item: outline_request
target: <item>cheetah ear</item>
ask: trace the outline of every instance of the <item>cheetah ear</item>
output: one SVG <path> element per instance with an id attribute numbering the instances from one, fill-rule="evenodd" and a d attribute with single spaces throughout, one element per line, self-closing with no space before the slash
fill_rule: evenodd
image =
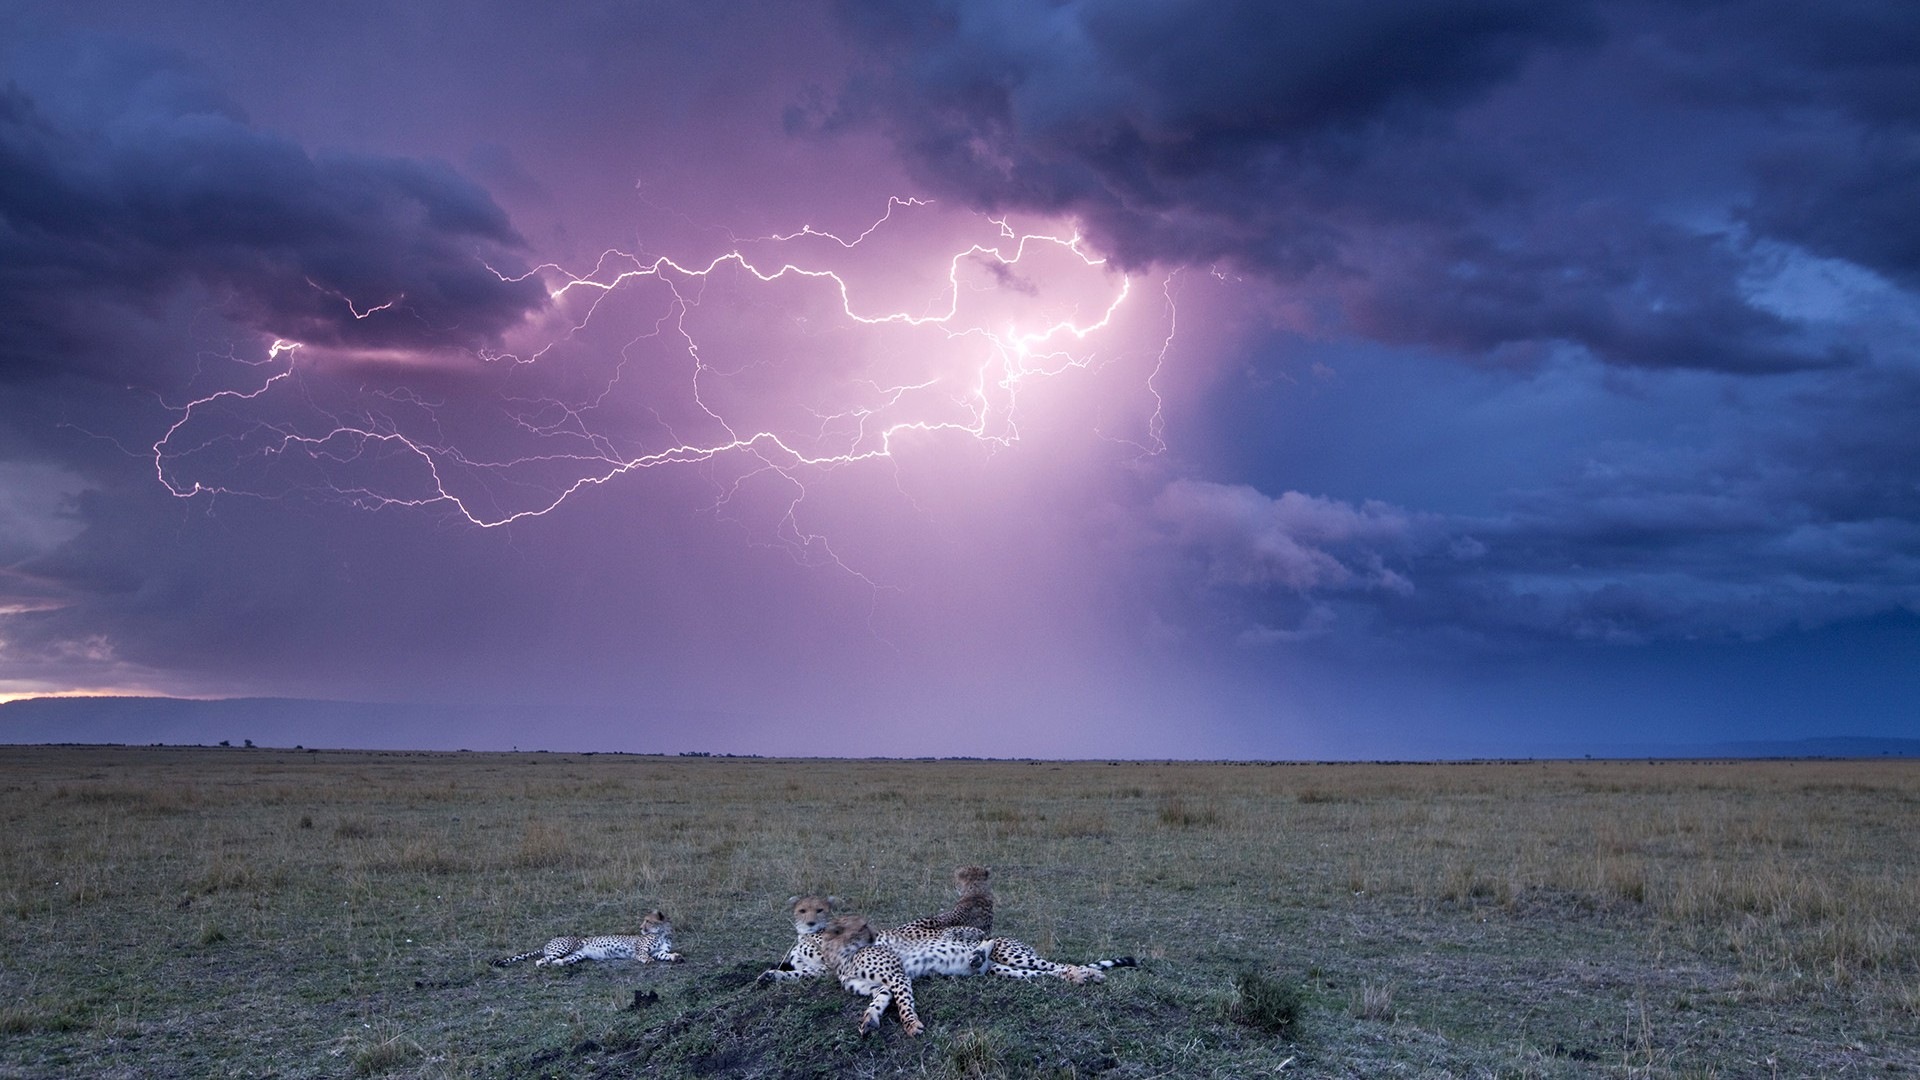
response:
<path id="1" fill-rule="evenodd" d="M 845 902 L 840 898 L 830 894 L 827 898 L 828 904 L 834 907 L 838 907 Z"/>
<path id="2" fill-rule="evenodd" d="M 797 904 L 800 898 L 800 896 L 796 894 L 788 898 L 785 905 L 790 908 Z"/>

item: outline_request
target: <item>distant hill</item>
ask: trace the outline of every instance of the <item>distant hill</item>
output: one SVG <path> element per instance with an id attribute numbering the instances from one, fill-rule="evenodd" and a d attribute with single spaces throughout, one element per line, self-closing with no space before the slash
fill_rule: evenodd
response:
<path id="1" fill-rule="evenodd" d="M 1770 741 L 1739 741 L 1714 744 L 1701 748 L 1709 752 L 1698 756 L 1746 758 L 1821 758 L 1920 757 L 1920 739 L 1842 736 L 1794 740 Z"/>
<path id="2" fill-rule="evenodd" d="M 0 744 L 61 743 L 215 745 L 225 741 L 238 748 L 250 740 L 257 746 L 391 750 L 535 750 L 661 753 L 732 750 L 754 740 L 757 726 L 750 718 L 717 712 L 614 706 L 544 705 L 439 705 L 261 697 L 206 700 L 156 697 L 28 698 L 0 704 Z"/>
<path id="3" fill-rule="evenodd" d="M 704 751 L 810 755 L 814 748 L 774 743 L 781 731 L 749 717 L 725 713 L 612 707 L 487 705 L 428 705 L 279 698 L 189 699 L 149 697 L 97 697 L 89 698 L 38 698 L 0 703 L 0 743 L 91 743 L 243 746 L 250 739 L 256 746 L 396 750 L 504 749 L 660 753 Z M 1565 747 L 1516 756 L 1624 758 L 1920 758 L 1920 739 L 1833 736 L 1793 740 Z"/>
<path id="4" fill-rule="evenodd" d="M 189 745 L 227 741 L 238 747 L 249 739 L 261 746 L 309 746 L 399 749 L 431 728 L 448 726 L 455 718 L 447 708 L 307 699 L 251 698 L 204 700 L 153 697 L 28 698 L 0 704 L 0 743 L 113 743 Z"/>

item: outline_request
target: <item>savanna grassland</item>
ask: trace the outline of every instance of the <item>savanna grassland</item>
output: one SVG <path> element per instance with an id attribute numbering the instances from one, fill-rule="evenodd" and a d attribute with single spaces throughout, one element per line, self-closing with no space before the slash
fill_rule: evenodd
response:
<path id="1" fill-rule="evenodd" d="M 1920 1066 L 1920 761 L 1336 765 L 731 759 L 542 754 L 412 754 L 220 749 L 0 747 L 0 1077 L 421 1076 L 1773 1077 L 1917 1075 Z M 862 1001 L 825 982 L 755 986 L 793 940 L 782 905 L 792 892 L 831 891 L 881 923 L 945 907 L 951 868 L 976 861 L 993 867 L 997 929 L 1064 961 L 1133 954 L 1142 962 L 1094 986 L 984 978 L 925 980 L 916 986 L 927 1035 L 906 1039 L 894 1018 L 866 1041 L 854 1034 Z M 655 905 L 672 915 L 684 963 L 490 968 L 486 961 L 566 933 L 630 932 Z"/>

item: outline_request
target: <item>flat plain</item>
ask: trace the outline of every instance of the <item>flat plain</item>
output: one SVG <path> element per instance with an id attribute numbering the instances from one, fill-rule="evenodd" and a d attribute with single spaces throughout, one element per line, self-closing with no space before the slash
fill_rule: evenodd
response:
<path id="1" fill-rule="evenodd" d="M 1920 1075 L 1920 761 L 1297 764 L 864 760 L 0 746 L 0 1076 L 813 1077 L 1771 1077 Z M 782 904 L 794 892 L 831 892 L 878 923 L 924 916 L 948 903 L 951 868 L 969 862 L 993 868 L 997 928 L 1060 960 L 1136 955 L 1099 986 L 984 978 L 923 980 L 916 988 L 927 1034 L 907 1039 L 893 1018 L 867 1040 L 854 1032 L 863 1001 L 824 981 L 759 987 L 753 978 L 792 944 Z M 672 916 L 683 963 L 490 968 L 488 959 L 537 947 L 556 934 L 631 932 L 654 906 Z"/>

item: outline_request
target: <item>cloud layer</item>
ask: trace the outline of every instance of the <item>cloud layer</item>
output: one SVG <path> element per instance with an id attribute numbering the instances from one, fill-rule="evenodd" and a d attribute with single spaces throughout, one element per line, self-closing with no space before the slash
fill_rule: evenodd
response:
<path id="1" fill-rule="evenodd" d="M 226 316 L 260 334 L 357 351 L 471 349 L 486 345 L 546 302 L 537 282 L 506 282 L 488 268 L 488 259 L 513 272 L 523 243 L 488 192 L 439 163 L 363 154 L 313 154 L 283 137 L 255 130 L 196 73 L 163 55 L 128 46 L 80 43 L 65 50 L 71 71 L 52 109 L 15 82 L 0 90 L 0 329 L 0 378 L 43 373 L 51 366 L 86 364 L 120 371 L 127 359 L 102 357 L 123 345 L 102 322 L 103 309 L 145 314 L 194 289 Z"/>
<path id="2" fill-rule="evenodd" d="M 1764 373 L 1847 362 L 1849 355 L 1752 301 L 1744 282 L 1754 239 L 1772 236 L 1895 274 L 1911 261 L 1914 226 L 1897 211 L 1912 165 L 1901 157 L 1909 122 L 1870 61 L 1897 67 L 1869 36 L 1870 6 L 1821 20 L 1824 49 L 1792 45 L 1794 18 L 1781 30 L 1632 5 L 1489 3 L 1356 7 L 1340 4 L 1182 3 L 948 4 L 845 3 L 849 24 L 876 48 L 880 62 L 850 82 L 822 125 L 877 124 L 890 133 L 926 183 L 984 206 L 1074 214 L 1121 259 L 1174 265 L 1220 263 L 1326 294 L 1325 325 L 1471 356 L 1522 356 L 1561 342 L 1575 345 L 1612 364 Z M 1645 131 L 1718 145 L 1735 185 L 1701 191 L 1694 176 L 1666 177 L 1619 117 L 1638 115 Z M 1716 65 L 1746 75 L 1784 50 L 1807 54 L 1802 82 L 1772 77 L 1770 102 L 1727 101 L 1725 85 L 1701 86 Z M 1827 112 L 1774 121 L 1782 107 Z M 1815 145 L 1781 150 L 1788 135 Z"/>

